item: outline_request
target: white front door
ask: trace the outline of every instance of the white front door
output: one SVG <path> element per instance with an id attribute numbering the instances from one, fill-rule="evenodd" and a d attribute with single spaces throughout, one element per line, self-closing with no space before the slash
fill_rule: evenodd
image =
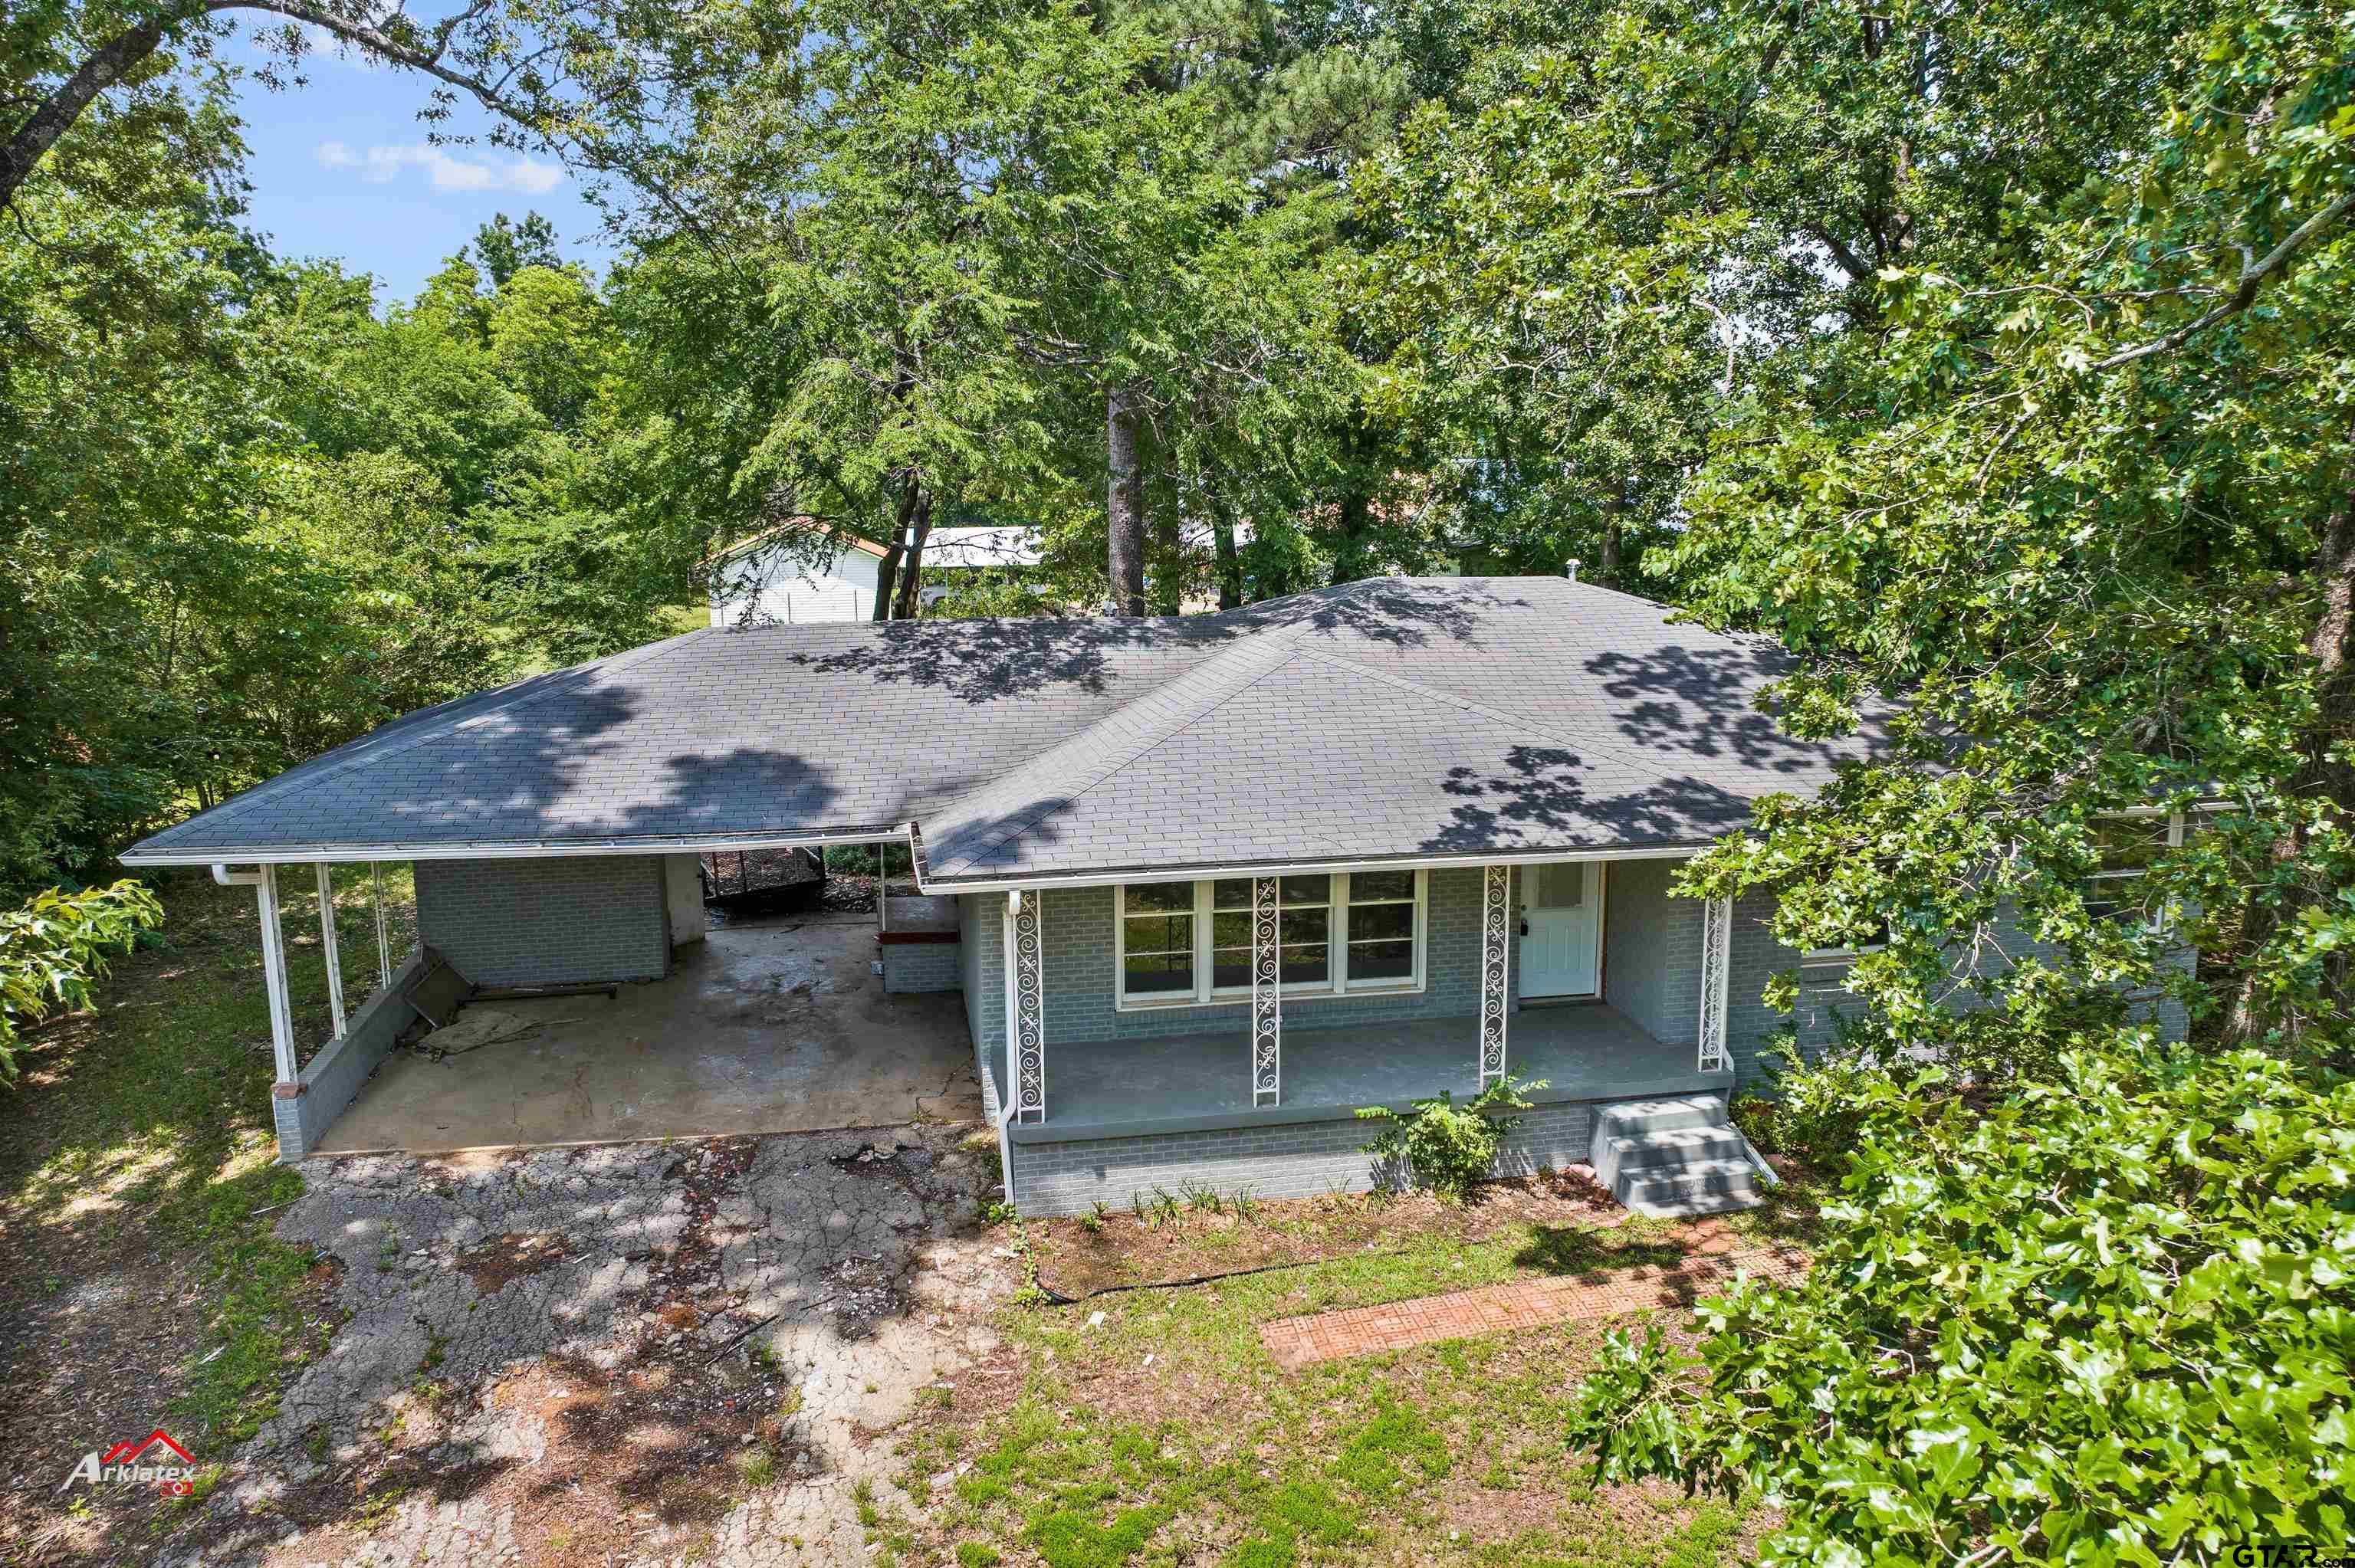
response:
<path id="1" fill-rule="evenodd" d="M 1519 873 L 1522 925 L 1519 942 L 1520 995 L 1526 998 L 1594 996 L 1599 991 L 1602 871 L 1597 863 L 1568 863 L 1525 866 Z"/>

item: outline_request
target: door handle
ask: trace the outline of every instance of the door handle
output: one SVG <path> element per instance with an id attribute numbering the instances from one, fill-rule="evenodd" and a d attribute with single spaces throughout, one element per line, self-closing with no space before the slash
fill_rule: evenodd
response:
<path id="1" fill-rule="evenodd" d="M 1526 937 L 1529 934 L 1529 926 L 1528 917 L 1525 913 L 1519 919 L 1518 931 L 1519 936 Z"/>

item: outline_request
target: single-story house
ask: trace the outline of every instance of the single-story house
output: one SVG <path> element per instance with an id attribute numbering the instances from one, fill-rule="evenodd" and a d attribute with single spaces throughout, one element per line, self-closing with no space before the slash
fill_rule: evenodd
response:
<path id="1" fill-rule="evenodd" d="M 694 857 L 718 850 L 885 842 L 908 844 L 932 918 L 915 988 L 961 995 L 963 1028 L 1014 1202 L 1028 1213 L 1070 1213 L 1193 1186 L 1286 1197 L 1368 1184 L 1359 1107 L 1476 1091 L 1507 1074 L 1546 1083 L 1506 1158 L 1553 1167 L 1590 1160 L 1639 1202 L 1742 1195 L 1754 1160 L 1721 1111 L 1784 1019 L 1760 1001 L 1771 972 L 1803 966 L 1834 997 L 1846 954 L 1792 952 L 1771 937 L 1764 906 L 1678 897 L 1678 863 L 1747 821 L 1762 795 L 1817 790 L 1875 736 L 1822 745 L 1789 737 L 1753 701 L 1789 663 L 1773 642 L 1678 623 L 1658 604 L 1559 578 L 1370 579 L 1218 614 L 1142 620 L 930 620 L 706 630 L 409 715 L 139 843 L 131 865 L 204 864 L 259 885 L 272 941 L 275 867 L 392 861 L 414 863 L 421 945 L 477 986 L 660 983 L 697 922 Z M 297 1153 L 357 1094 L 382 1045 L 303 1069 L 281 1028 L 281 1131 Z M 698 1039 L 638 1039 L 639 1053 L 698 1052 Z M 865 1047 L 855 1031 L 828 1048 L 847 1072 Z"/>
<path id="2" fill-rule="evenodd" d="M 822 549 L 814 560 L 806 547 L 814 524 L 789 524 L 737 542 L 712 557 L 709 599 L 710 625 L 719 628 L 871 620 L 880 562 L 890 554 L 884 545 L 852 536 Z M 1036 532 L 1025 526 L 976 524 L 933 527 L 927 536 L 921 565 L 925 573 L 960 573 L 1034 567 L 1040 559 Z M 936 582 L 920 588 L 920 603 L 931 604 L 949 590 Z"/>

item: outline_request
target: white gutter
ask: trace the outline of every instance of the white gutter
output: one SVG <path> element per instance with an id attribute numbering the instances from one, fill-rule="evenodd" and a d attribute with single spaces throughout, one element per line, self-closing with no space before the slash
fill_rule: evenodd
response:
<path id="1" fill-rule="evenodd" d="M 1463 865 L 1522 864 L 1689 858 L 1717 842 L 1712 838 L 1678 845 L 1595 850 L 1559 849 L 1516 851 L 1468 851 L 1444 856 L 1413 855 L 1137 867 L 1118 871 L 1032 875 L 1015 880 L 997 878 L 968 880 L 952 878 L 927 884 L 920 870 L 919 882 L 924 892 L 943 894 L 1007 892 L 1035 888 L 1103 886 L 1154 880 L 1197 880 L 1270 874 L 1297 874 L 1369 870 L 1434 869 Z"/>
<path id="2" fill-rule="evenodd" d="M 311 844 L 126 851 L 118 860 L 126 866 L 175 866 L 229 863 L 287 864 L 388 861 L 505 859 L 592 855 L 633 855 L 899 842 L 909 832 L 907 824 L 771 834 L 689 836 L 537 841 L 448 841 L 423 842 L 323 842 Z"/>

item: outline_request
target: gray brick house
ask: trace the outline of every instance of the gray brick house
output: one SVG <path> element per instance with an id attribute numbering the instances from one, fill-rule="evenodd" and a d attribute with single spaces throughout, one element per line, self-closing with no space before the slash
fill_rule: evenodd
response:
<path id="1" fill-rule="evenodd" d="M 1801 1022 L 1820 1032 L 1843 957 L 1779 948 L 1757 908 L 1699 904 L 1671 891 L 1677 863 L 1745 821 L 1761 795 L 1814 790 L 1874 741 L 1810 744 L 1783 736 L 1753 700 L 1787 664 L 1774 644 L 1674 623 L 1660 606 L 1566 579 L 1366 580 L 1221 614 L 1140 620 L 928 620 L 704 630 L 405 717 L 140 843 L 129 864 L 211 864 L 272 896 L 277 866 L 410 860 L 417 869 L 422 940 L 481 984 L 656 980 L 669 961 L 696 855 L 717 850 L 890 841 L 910 845 L 924 895 L 955 900 L 952 937 L 923 952 L 922 989 L 958 989 L 1014 1201 L 1028 1213 L 1071 1213 L 1189 1183 L 1284 1197 L 1366 1183 L 1358 1108 L 1516 1077 L 1548 1081 L 1510 1158 L 1552 1165 L 1596 1155 L 1596 1113 L 1615 1101 L 1722 1096 L 1750 1076 L 1775 1018 L 1756 999 L 1768 973 L 1798 966 L 1815 991 Z M 350 1088 L 299 1082 L 282 1031 L 282 1096 L 349 1099 Z"/>

